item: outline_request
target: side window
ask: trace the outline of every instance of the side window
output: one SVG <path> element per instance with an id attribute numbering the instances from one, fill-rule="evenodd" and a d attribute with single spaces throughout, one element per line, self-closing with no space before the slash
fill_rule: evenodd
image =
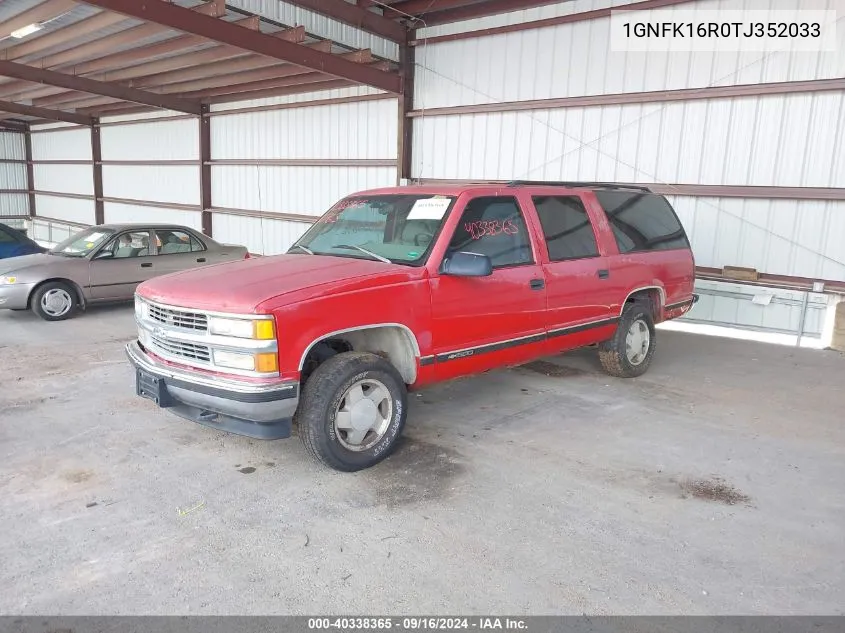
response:
<path id="1" fill-rule="evenodd" d="M 146 256 L 150 254 L 149 249 L 149 234 L 147 231 L 123 232 L 112 240 L 108 245 L 103 248 L 103 253 L 108 252 L 112 252 L 112 258 L 117 259 Z"/>
<path id="2" fill-rule="evenodd" d="M 578 196 L 535 196 L 533 200 L 542 226 L 551 261 L 561 261 L 599 256 L 594 232 L 585 207 Z"/>
<path id="3" fill-rule="evenodd" d="M 0 228 L 0 243 L 17 243 L 17 239 L 11 234 Z"/>
<path id="4" fill-rule="evenodd" d="M 533 258 L 530 240 L 524 218 L 514 197 L 480 197 L 470 201 L 464 211 L 450 243 L 448 252 L 465 251 L 482 254 L 489 256 L 494 268 L 524 264 L 533 262 Z"/>
<path id="5" fill-rule="evenodd" d="M 155 231 L 159 255 L 182 253 L 190 253 L 205 250 L 202 244 L 193 236 L 183 231 L 173 231 L 164 229 L 160 229 Z"/>
<path id="6" fill-rule="evenodd" d="M 596 195 L 608 217 L 621 253 L 658 250 L 685 249 L 690 247 L 687 237 L 681 224 L 668 202 L 661 196 L 646 193 L 615 191 L 597 191 Z"/>

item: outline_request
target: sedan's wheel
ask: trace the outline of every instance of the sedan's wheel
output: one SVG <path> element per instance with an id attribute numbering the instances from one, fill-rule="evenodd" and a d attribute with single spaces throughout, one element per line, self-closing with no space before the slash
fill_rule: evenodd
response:
<path id="1" fill-rule="evenodd" d="M 653 357 L 656 339 L 653 319 L 649 307 L 643 303 L 633 302 L 625 306 L 617 330 L 612 338 L 599 345 L 599 357 L 604 370 L 610 375 L 627 378 L 640 376 L 648 369 Z"/>
<path id="2" fill-rule="evenodd" d="M 58 321 L 66 319 L 73 315 L 78 309 L 78 299 L 74 290 L 68 284 L 61 282 L 49 282 L 37 288 L 32 297 L 31 304 L 32 311 L 46 321 Z"/>
<path id="3" fill-rule="evenodd" d="M 368 353 L 346 352 L 334 356 L 319 366 L 306 382 L 296 415 L 300 437 L 306 449 L 318 460 L 332 468 L 342 471 L 357 471 L 378 463 L 392 452 L 404 426 L 407 409 L 407 396 L 405 384 L 393 366 L 379 356 Z"/>

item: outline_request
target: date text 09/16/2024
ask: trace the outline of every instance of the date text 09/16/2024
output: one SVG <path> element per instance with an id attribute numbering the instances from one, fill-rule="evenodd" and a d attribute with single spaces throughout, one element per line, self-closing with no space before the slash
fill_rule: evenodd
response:
<path id="1" fill-rule="evenodd" d="M 507 617 L 492 617 L 338 617 L 308 618 L 308 630 L 398 630 L 402 631 L 431 630 L 527 630 L 527 624 L 524 619 Z"/>

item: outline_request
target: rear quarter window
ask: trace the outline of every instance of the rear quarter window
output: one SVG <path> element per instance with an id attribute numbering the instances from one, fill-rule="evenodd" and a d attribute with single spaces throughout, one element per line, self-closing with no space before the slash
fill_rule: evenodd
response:
<path id="1" fill-rule="evenodd" d="M 618 245 L 620 253 L 682 249 L 689 249 L 690 245 L 683 227 L 671 206 L 664 197 L 654 194 L 626 191 L 596 191 L 595 194 L 606 213 Z"/>

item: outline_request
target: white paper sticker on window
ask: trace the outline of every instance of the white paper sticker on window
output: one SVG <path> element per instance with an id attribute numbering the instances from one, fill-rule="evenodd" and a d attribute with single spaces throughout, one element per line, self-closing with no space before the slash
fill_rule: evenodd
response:
<path id="1" fill-rule="evenodd" d="M 417 200 L 411 210 L 407 217 L 408 220 L 439 220 L 443 217 L 451 202 L 451 198 L 431 198 Z"/>

